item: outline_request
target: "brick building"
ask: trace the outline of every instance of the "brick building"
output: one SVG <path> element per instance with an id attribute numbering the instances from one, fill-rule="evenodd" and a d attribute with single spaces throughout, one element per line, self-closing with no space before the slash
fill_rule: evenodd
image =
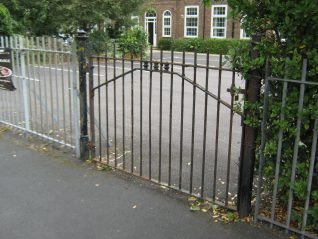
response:
<path id="1" fill-rule="evenodd" d="M 226 1 L 214 1 L 210 7 L 204 7 L 200 0 L 156 0 L 144 7 L 146 8 L 140 16 L 133 16 L 132 19 L 145 28 L 149 35 L 149 41 L 152 45 L 156 46 L 160 38 L 196 38 L 200 37 L 211 38 L 246 38 L 246 34 L 240 27 L 240 22 L 229 17 L 229 8 Z"/>

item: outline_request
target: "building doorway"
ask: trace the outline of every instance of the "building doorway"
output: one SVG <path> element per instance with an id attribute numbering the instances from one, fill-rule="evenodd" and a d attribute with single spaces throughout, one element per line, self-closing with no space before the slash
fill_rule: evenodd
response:
<path id="1" fill-rule="evenodd" d="M 155 11 L 154 10 L 150 10 L 145 13 L 145 29 L 148 34 L 148 40 L 149 44 L 150 44 L 155 47 L 157 46 L 157 16 Z"/>

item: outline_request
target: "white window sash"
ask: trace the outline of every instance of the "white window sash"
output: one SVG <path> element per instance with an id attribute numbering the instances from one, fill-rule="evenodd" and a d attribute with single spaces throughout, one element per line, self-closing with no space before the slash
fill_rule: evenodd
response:
<path id="1" fill-rule="evenodd" d="M 189 38 L 196 38 L 198 37 L 199 25 L 199 6 L 187 6 L 185 7 L 184 28 L 184 37 Z M 190 19 L 188 18 L 193 18 L 197 19 L 197 26 L 187 26 L 187 19 Z M 197 14 L 193 15 L 189 15 L 188 16 L 187 11 L 189 8 L 196 8 L 197 12 Z M 187 30 L 190 29 L 196 29 L 196 35 L 187 35 Z"/>
<path id="2" fill-rule="evenodd" d="M 162 28 L 162 36 L 165 37 L 171 37 L 172 33 L 172 15 L 171 11 L 168 10 L 167 10 L 163 12 Z M 170 24 L 168 25 L 165 24 L 165 19 L 169 19 Z M 166 34 L 165 28 L 166 29 L 170 29 L 170 34 Z M 170 12 L 170 16 L 165 16 L 165 13 L 168 11 Z"/>
<path id="3" fill-rule="evenodd" d="M 227 18 L 228 6 L 226 5 L 214 5 L 212 6 L 211 19 L 211 38 L 218 38 L 222 39 L 226 38 L 227 30 Z M 224 27 L 214 26 L 214 19 L 217 18 L 224 18 Z M 214 30 L 218 30 L 216 29 L 224 29 L 224 36 L 214 36 Z M 223 14 L 214 14 L 215 8 L 220 8 L 220 7 L 225 9 L 225 13 Z"/>

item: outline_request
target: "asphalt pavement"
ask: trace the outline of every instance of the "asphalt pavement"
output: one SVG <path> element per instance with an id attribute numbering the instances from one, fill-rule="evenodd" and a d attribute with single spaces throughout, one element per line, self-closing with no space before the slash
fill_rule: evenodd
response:
<path id="1" fill-rule="evenodd" d="M 54 150 L 42 142 L 34 140 L 28 141 L 21 136 L 6 132 L 1 134 L 0 148 L 0 239 L 118 239 L 150 239 L 176 238 L 185 239 L 227 239 L 231 238 L 246 239 L 254 239 L 279 238 L 275 232 L 267 229 L 258 228 L 244 223 L 235 223 L 226 225 L 221 223 L 214 223 L 210 214 L 190 212 L 185 197 L 175 192 L 166 191 L 161 188 L 129 176 L 122 175 L 115 172 L 97 171 L 89 164 L 79 162 L 69 154 Z"/>

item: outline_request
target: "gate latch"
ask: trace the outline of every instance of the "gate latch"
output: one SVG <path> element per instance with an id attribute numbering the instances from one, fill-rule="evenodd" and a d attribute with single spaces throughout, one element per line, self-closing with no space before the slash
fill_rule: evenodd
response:
<path id="1" fill-rule="evenodd" d="M 245 89 L 237 88 L 236 87 L 232 85 L 230 88 L 227 88 L 227 92 L 229 92 L 233 98 L 234 95 L 234 100 L 237 101 L 239 100 L 239 94 L 245 94 L 246 90 L 245 92 Z"/>

